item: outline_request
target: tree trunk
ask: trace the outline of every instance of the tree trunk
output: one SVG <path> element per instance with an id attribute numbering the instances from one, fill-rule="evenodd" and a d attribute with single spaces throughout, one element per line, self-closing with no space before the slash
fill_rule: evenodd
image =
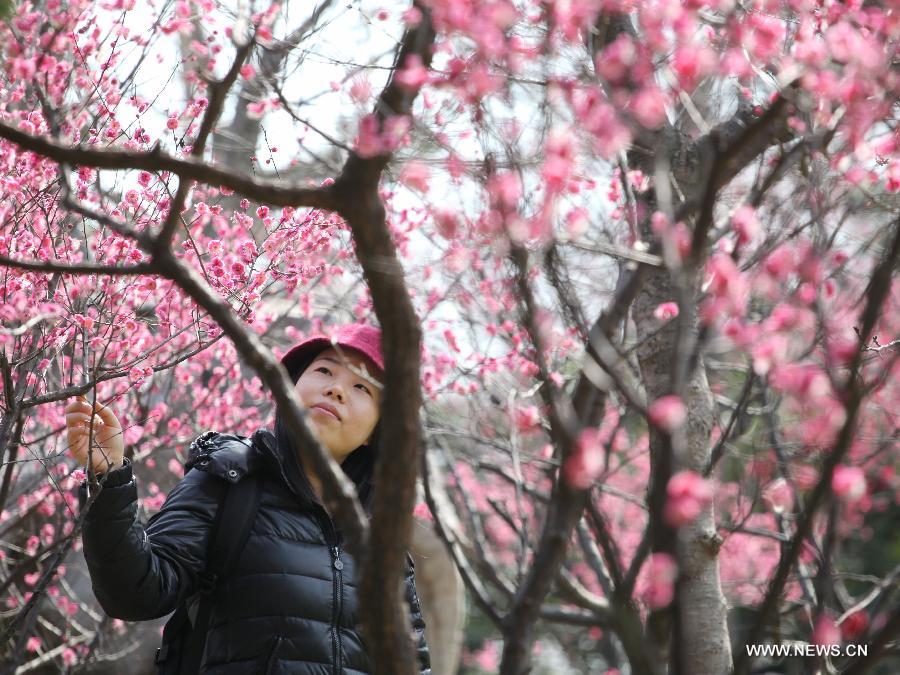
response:
<path id="1" fill-rule="evenodd" d="M 718 560 L 718 539 L 715 528 L 714 506 L 705 508 L 696 520 L 680 529 L 676 546 L 679 569 L 677 592 L 680 642 L 676 651 L 681 655 L 681 672 L 693 675 L 720 675 L 729 671 L 732 664 L 727 619 L 727 604 L 721 589 Z M 676 300 L 676 291 L 668 271 L 659 268 L 649 274 L 642 292 L 635 301 L 633 314 L 639 341 L 659 330 L 645 341 L 637 353 L 649 403 L 670 392 L 674 360 L 687 357 L 676 353 L 677 321 L 673 320 L 662 330 L 652 312 L 659 304 Z M 685 400 L 688 413 L 683 449 L 672 458 L 672 473 L 687 469 L 702 474 L 711 454 L 710 437 L 713 420 L 713 401 L 702 357 L 688 379 Z M 651 433 L 651 456 L 664 451 L 659 434 Z M 696 334 L 696 317 L 691 317 L 691 330 Z"/>

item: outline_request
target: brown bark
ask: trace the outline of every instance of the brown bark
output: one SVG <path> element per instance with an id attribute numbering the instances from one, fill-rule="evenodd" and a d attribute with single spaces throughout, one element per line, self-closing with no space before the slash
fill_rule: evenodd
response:
<path id="1" fill-rule="evenodd" d="M 679 567 L 678 594 L 680 671 L 694 675 L 721 675 L 731 667 L 731 652 L 727 622 L 727 604 L 721 589 L 717 552 L 714 508 L 709 505 L 693 523 L 680 529 L 674 544 Z M 676 298 L 670 274 L 664 270 L 653 270 L 632 309 L 639 339 L 650 336 L 637 351 L 648 403 L 671 392 L 672 360 L 685 357 L 676 352 L 677 330 L 675 321 L 661 331 L 652 311 L 660 304 Z M 685 468 L 702 474 L 710 455 L 710 436 L 713 419 L 713 401 L 701 359 L 688 380 L 684 403 L 689 411 L 683 443 L 675 443 L 676 450 L 670 459 L 663 456 L 673 448 L 660 434 L 651 433 L 651 463 L 654 479 L 661 480 L 661 467 L 666 466 L 668 476 Z M 666 535 L 675 536 L 666 526 L 658 521 L 650 526 L 666 530 Z M 697 328 L 695 319 L 689 329 L 696 334 Z"/>

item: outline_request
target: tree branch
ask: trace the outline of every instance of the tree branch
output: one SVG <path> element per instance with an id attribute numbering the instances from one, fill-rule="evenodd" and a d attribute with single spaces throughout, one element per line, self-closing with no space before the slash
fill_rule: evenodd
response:
<path id="1" fill-rule="evenodd" d="M 891 279 L 900 256 L 900 219 L 894 222 L 894 231 L 891 243 L 883 258 L 874 271 L 869 282 L 867 302 L 862 315 L 862 327 L 859 334 L 860 348 L 852 360 L 843 395 L 845 402 L 846 419 L 840 430 L 834 446 L 826 456 L 818 483 L 806 502 L 805 508 L 797 523 L 794 536 L 782 557 L 768 587 L 766 595 L 758 610 L 756 621 L 748 634 L 747 644 L 759 644 L 767 621 L 777 605 L 790 572 L 812 528 L 816 512 L 830 492 L 833 473 L 849 449 L 854 434 L 856 422 L 863 398 L 863 388 L 857 378 L 863 359 L 863 347 L 868 343 L 886 297 L 891 287 Z M 745 650 L 738 650 L 734 668 L 735 675 L 745 675 L 749 670 L 752 660 Z"/>
<path id="2" fill-rule="evenodd" d="M 0 121 L 0 137 L 17 145 L 23 149 L 40 155 L 59 163 L 103 169 L 137 169 L 153 172 L 166 171 L 178 175 L 181 180 L 193 180 L 210 185 L 227 187 L 249 198 L 272 205 L 317 208 L 335 210 L 337 206 L 333 192 L 330 188 L 301 188 L 278 181 L 259 180 L 237 174 L 227 169 L 215 167 L 196 158 L 176 158 L 161 151 L 158 145 L 148 152 L 141 153 L 114 149 L 90 149 L 83 146 L 70 147 L 46 137 L 32 136 Z"/>

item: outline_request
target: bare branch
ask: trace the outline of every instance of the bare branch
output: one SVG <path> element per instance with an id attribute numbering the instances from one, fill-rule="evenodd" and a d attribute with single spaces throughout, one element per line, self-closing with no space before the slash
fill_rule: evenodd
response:
<path id="1" fill-rule="evenodd" d="M 179 159 L 161 151 L 158 145 L 150 151 L 142 153 L 111 149 L 89 149 L 82 146 L 69 147 L 49 138 L 30 135 L 0 121 L 0 137 L 28 150 L 60 163 L 104 169 L 139 169 L 151 172 L 167 171 L 177 175 L 182 180 L 193 180 L 210 185 L 227 187 L 249 198 L 272 205 L 317 208 L 335 210 L 337 205 L 333 191 L 328 188 L 302 188 L 277 181 L 259 180 L 237 174 L 226 168 L 216 168 L 196 158 Z"/>

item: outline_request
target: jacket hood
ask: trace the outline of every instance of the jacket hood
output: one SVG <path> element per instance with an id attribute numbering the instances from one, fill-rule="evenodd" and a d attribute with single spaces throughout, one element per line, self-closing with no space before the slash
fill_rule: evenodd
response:
<path id="1" fill-rule="evenodd" d="M 232 483 L 238 482 L 243 476 L 256 470 L 259 465 L 259 454 L 255 449 L 251 440 L 241 436 L 207 431 L 191 443 L 188 452 L 188 457 L 185 463 L 185 471 L 195 468 L 220 477 Z"/>
<path id="2" fill-rule="evenodd" d="M 277 441 L 275 434 L 264 428 L 260 428 L 251 437 L 207 431 L 191 443 L 185 463 L 185 471 L 195 468 L 233 483 L 239 482 L 245 475 L 266 469 L 279 476 L 301 503 L 308 505 L 316 500 L 311 486 L 300 468 L 299 461 L 283 448 Z"/>

